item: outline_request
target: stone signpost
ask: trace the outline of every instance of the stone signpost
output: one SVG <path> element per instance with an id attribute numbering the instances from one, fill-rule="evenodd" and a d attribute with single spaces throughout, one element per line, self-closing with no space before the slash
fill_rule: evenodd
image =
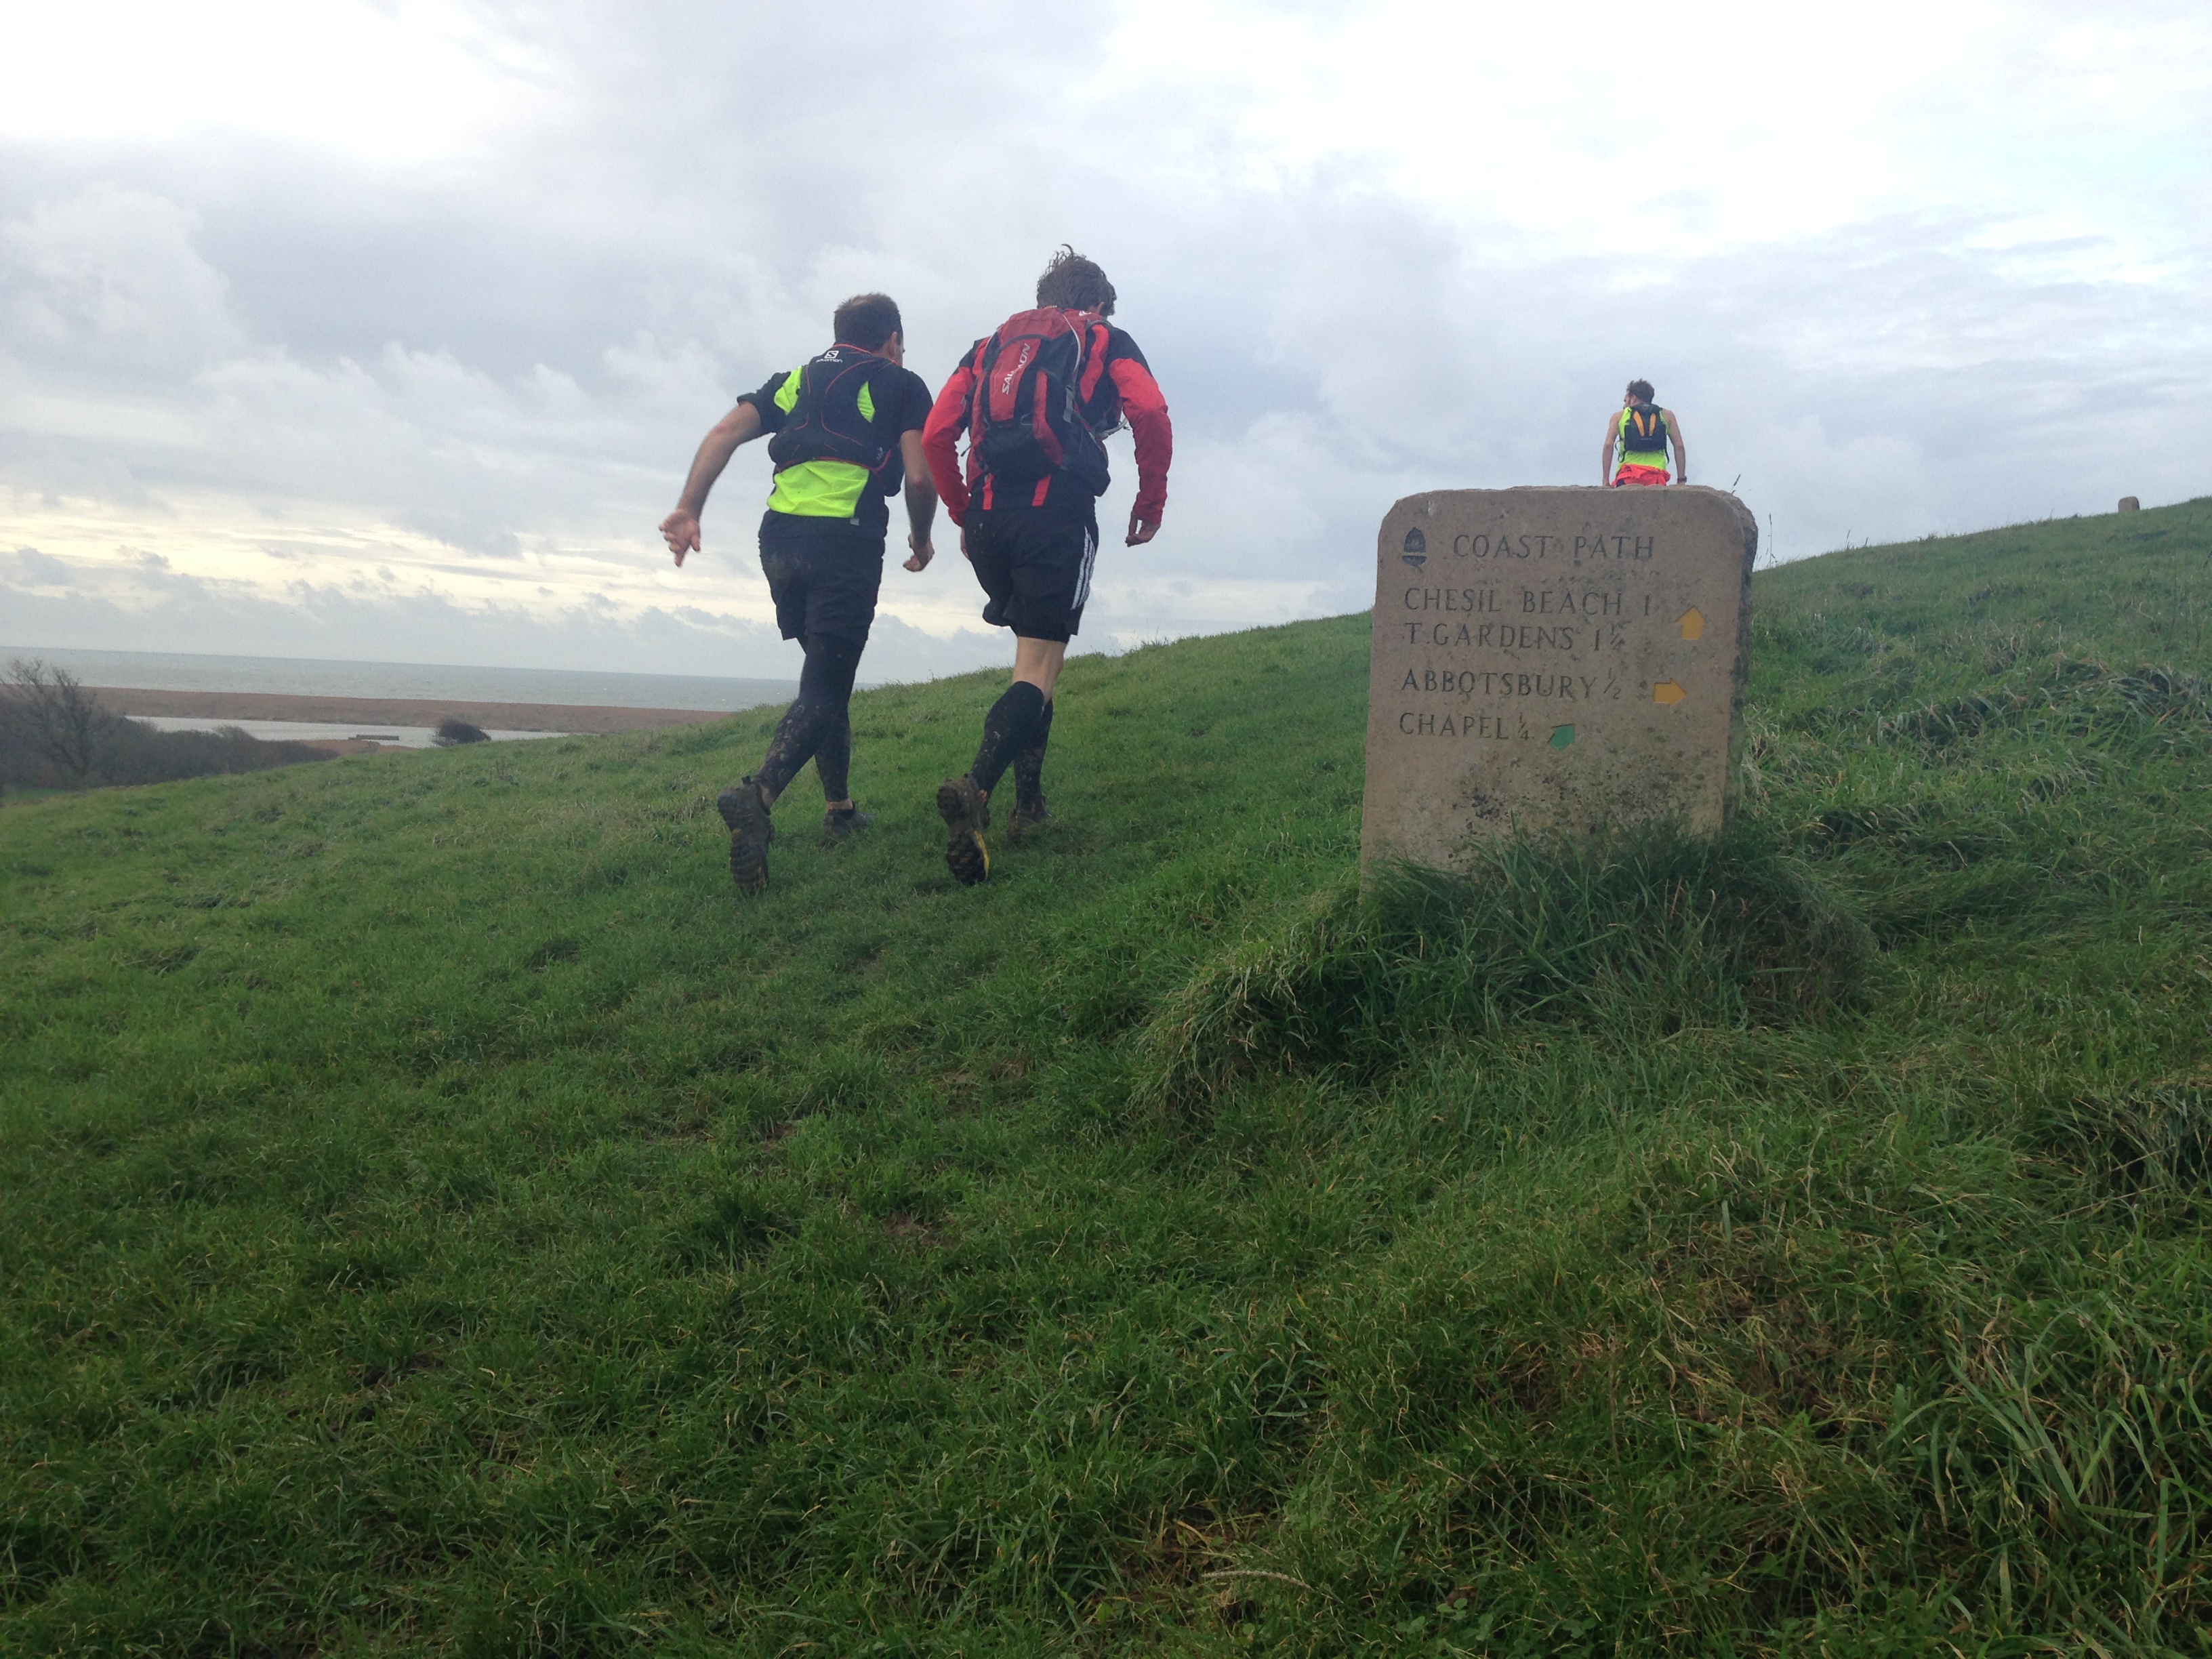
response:
<path id="1" fill-rule="evenodd" d="M 1399 501 L 1380 529 L 1366 760 L 1362 860 L 1397 858 L 1442 868 L 1460 865 L 1471 842 L 1514 832 L 1585 832 L 1608 823 L 1671 817 L 1697 834 L 1718 832 L 1735 790 L 1757 526 L 1750 512 L 1726 491 L 1681 486 L 1658 489 L 1543 488 L 1431 492 Z"/>

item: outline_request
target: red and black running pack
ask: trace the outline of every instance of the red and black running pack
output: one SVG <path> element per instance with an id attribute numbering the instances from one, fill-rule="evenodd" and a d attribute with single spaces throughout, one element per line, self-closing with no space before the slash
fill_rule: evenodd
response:
<path id="1" fill-rule="evenodd" d="M 1105 447 L 1083 414 L 1106 370 L 1109 327 L 1103 319 L 1086 313 L 1044 307 L 1017 313 L 977 346 L 972 361 L 975 384 L 969 420 L 970 467 L 1006 483 L 1029 483 L 1064 473 L 1095 495 L 1103 491 L 1109 477 Z"/>

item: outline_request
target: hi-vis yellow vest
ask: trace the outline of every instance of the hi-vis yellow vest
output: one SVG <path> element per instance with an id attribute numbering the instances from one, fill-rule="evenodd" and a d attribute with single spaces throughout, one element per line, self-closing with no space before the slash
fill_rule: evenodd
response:
<path id="1" fill-rule="evenodd" d="M 1656 404 L 1624 408 L 1620 419 L 1620 464 L 1666 468 L 1668 464 L 1667 441 L 1668 427 L 1663 414 Z"/>
<path id="2" fill-rule="evenodd" d="M 784 465 L 777 471 L 768 507 L 773 511 L 795 516 L 856 520 L 860 498 L 873 477 L 868 467 L 842 459 L 815 459 Z M 793 370 L 775 392 L 775 404 L 787 417 L 796 410 L 804 385 L 805 368 Z M 858 414 L 863 423 L 874 421 L 875 407 L 870 386 L 863 380 L 857 392 Z M 837 351 L 855 351 L 854 348 L 834 347 L 814 362 L 835 362 Z"/>

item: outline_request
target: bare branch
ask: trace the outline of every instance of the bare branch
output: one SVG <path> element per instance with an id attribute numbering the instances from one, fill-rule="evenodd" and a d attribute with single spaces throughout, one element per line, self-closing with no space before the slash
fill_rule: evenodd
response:
<path id="1" fill-rule="evenodd" d="M 35 659 L 10 661 L 4 681 L 0 681 L 0 725 L 43 758 L 74 775 L 81 786 L 87 780 L 117 719 L 66 670 Z"/>

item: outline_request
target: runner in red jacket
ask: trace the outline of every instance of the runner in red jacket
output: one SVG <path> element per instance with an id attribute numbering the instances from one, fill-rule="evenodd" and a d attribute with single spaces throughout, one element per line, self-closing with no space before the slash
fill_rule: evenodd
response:
<path id="1" fill-rule="evenodd" d="M 978 450 L 978 392 L 1003 331 L 976 343 L 939 393 L 925 428 L 923 447 L 937 491 L 962 534 L 962 546 L 987 597 L 983 620 L 1014 630 L 1018 652 L 1012 684 L 986 716 L 982 741 L 969 772 L 940 785 L 937 804 L 948 828 L 947 865 L 957 880 L 973 885 L 988 877 L 988 796 L 1010 765 L 1016 778 L 1016 803 L 1006 824 L 1010 842 L 1050 816 L 1040 781 L 1057 678 L 1086 603 L 1098 541 L 1095 501 L 1106 485 L 1103 452 L 1096 442 L 1127 422 L 1133 430 L 1139 480 L 1125 541 L 1131 547 L 1152 541 L 1162 521 L 1173 434 L 1164 398 L 1134 340 L 1111 323 L 1116 292 L 1097 264 L 1065 246 L 1050 262 L 1036 285 L 1036 306 L 1065 313 L 1048 322 L 1079 342 L 1076 379 L 1084 453 L 1035 478 L 1001 479 Z M 1041 440 L 1057 447 L 1040 413 L 1034 422 Z M 958 447 L 963 433 L 971 440 L 963 467 Z"/>

